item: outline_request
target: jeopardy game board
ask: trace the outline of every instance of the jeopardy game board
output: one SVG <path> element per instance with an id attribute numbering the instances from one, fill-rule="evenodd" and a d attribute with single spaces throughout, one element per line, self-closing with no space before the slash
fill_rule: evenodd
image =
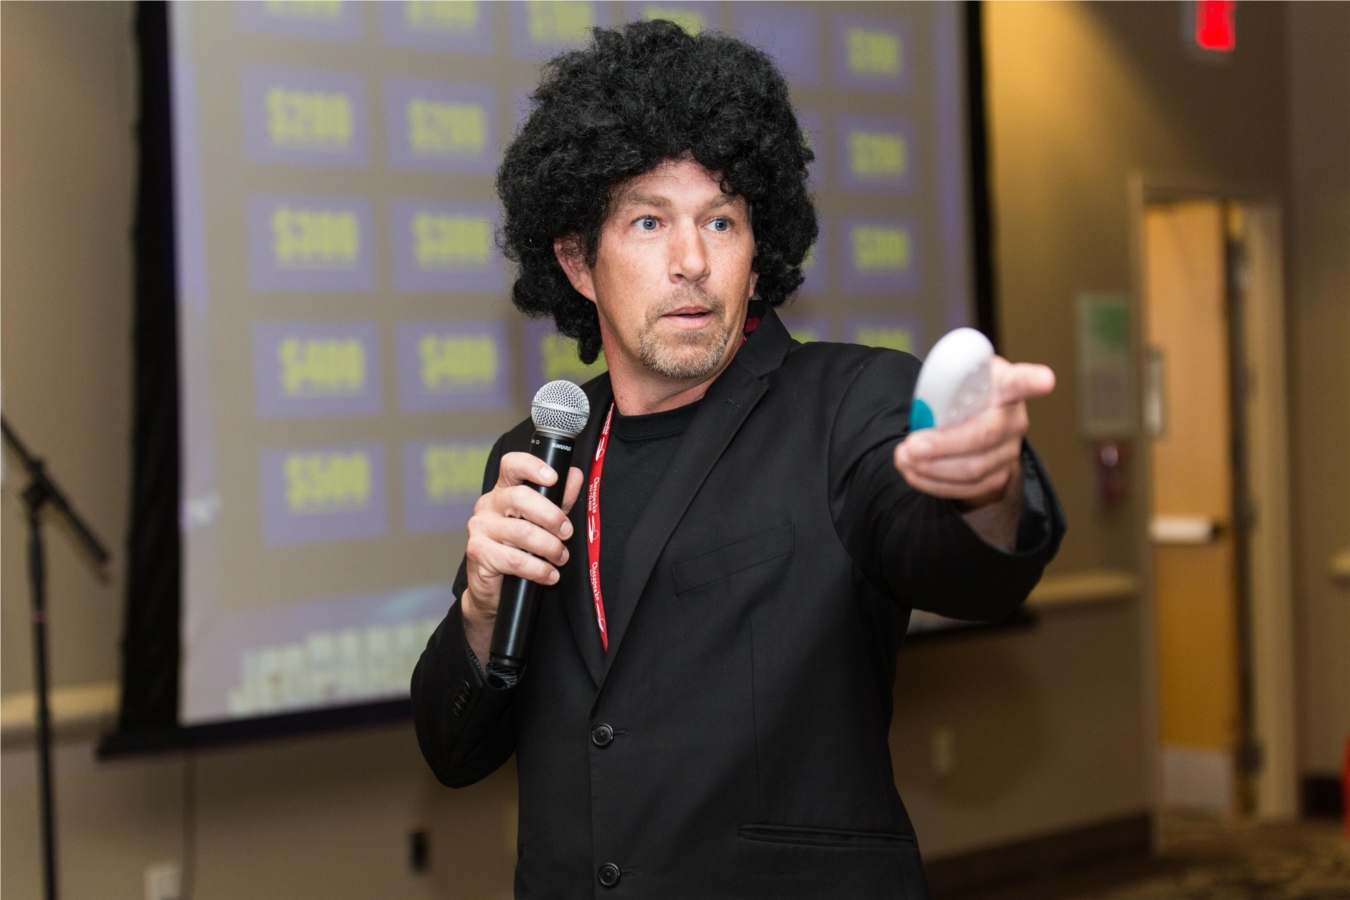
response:
<path id="1" fill-rule="evenodd" d="M 543 60 L 586 41 L 591 28 L 641 18 L 670 18 L 690 32 L 713 28 L 738 35 L 775 56 L 791 84 L 805 134 L 818 157 L 811 175 L 823 226 L 801 291 L 780 313 L 797 339 L 845 341 L 923 352 L 944 332 L 973 318 L 965 47 L 958 5 L 873 3 L 269 2 L 173 4 L 170 9 L 183 474 L 183 662 L 181 722 L 191 724 L 406 696 L 412 666 L 447 607 L 484 465 L 494 438 L 523 418 L 536 387 L 557 377 L 584 381 L 604 369 L 579 363 L 573 342 L 518 314 L 508 302 L 512 271 L 498 250 L 494 172 L 524 114 Z"/>

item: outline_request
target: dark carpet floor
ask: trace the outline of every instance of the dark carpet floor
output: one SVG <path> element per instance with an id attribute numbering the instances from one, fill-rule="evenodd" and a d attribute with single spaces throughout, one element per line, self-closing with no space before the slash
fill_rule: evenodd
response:
<path id="1" fill-rule="evenodd" d="M 981 893 L 967 900 L 1350 900 L 1350 839 L 1341 823 L 1327 821 L 1269 824 L 1224 822 L 1199 817 L 1171 816 L 1162 824 L 1162 852 L 1155 858 L 1090 867 Z"/>

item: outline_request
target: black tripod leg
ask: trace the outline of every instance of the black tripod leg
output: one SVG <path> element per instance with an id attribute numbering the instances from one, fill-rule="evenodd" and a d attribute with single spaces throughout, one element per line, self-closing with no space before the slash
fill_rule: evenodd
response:
<path id="1" fill-rule="evenodd" d="M 35 675 L 35 689 L 37 704 L 37 726 L 41 821 L 43 844 L 44 887 L 46 900 L 55 900 L 57 895 L 54 830 L 54 812 L 51 767 L 51 731 L 50 722 L 45 599 L 45 562 L 39 518 L 36 510 L 30 509 L 28 518 L 30 523 L 29 560 L 31 585 Z"/>

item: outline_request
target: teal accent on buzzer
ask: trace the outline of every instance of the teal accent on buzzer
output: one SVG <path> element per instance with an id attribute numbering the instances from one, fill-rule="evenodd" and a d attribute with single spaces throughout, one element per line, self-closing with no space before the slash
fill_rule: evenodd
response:
<path id="1" fill-rule="evenodd" d="M 932 410 L 926 402 L 916 397 L 912 402 L 910 417 L 910 432 L 935 427 L 935 420 Z"/>

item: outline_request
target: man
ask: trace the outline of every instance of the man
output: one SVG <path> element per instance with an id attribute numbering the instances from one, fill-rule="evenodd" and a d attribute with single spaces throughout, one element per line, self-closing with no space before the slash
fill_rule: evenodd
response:
<path id="1" fill-rule="evenodd" d="M 927 894 L 914 832 L 894 786 L 887 743 L 897 652 L 913 607 L 968 619 L 1003 617 L 1024 599 L 1057 547 L 1064 524 L 1046 477 L 1025 444 L 1026 399 L 1052 390 L 1050 370 L 996 360 L 997 404 L 963 426 L 907 436 L 908 406 L 920 364 L 908 354 L 849 345 L 797 344 L 772 311 L 802 283 L 801 262 L 817 232 L 806 184 L 808 162 L 785 83 L 766 56 L 724 35 L 689 36 L 669 22 L 648 22 L 595 33 L 592 46 L 553 61 L 499 173 L 507 254 L 521 266 L 512 299 L 526 313 L 550 315 L 588 362 L 603 348 L 609 372 L 585 386 L 593 414 L 577 448 L 561 510 L 524 485 L 562 478 L 528 454 L 529 421 L 502 436 L 491 455 L 449 614 L 430 641 L 412 679 L 417 732 L 424 755 L 442 782 L 459 787 L 483 778 L 516 753 L 520 787 L 517 895 L 915 897 Z M 504 574 L 547 584 L 528 669 L 516 687 L 486 676 L 484 669 Z"/>

